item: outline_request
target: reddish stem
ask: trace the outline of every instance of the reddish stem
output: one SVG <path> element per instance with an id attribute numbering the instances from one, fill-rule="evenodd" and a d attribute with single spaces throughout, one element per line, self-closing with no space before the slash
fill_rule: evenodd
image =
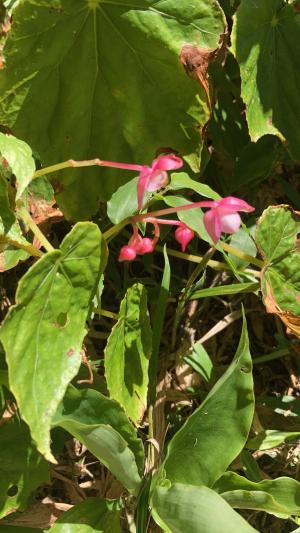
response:
<path id="1" fill-rule="evenodd" d="M 162 215 L 166 215 L 176 213 L 179 211 L 187 210 L 196 208 L 207 207 L 212 208 L 217 206 L 218 205 L 216 201 L 210 200 L 212 201 L 202 201 L 184 205 L 182 206 L 168 208 L 147 213 L 143 215 L 137 215 L 132 218 L 136 222 L 145 221 L 146 218 L 152 217 L 156 217 Z"/>

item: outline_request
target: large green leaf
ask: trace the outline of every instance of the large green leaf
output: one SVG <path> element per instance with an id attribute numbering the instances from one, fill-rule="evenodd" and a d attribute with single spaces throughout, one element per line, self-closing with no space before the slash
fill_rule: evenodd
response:
<path id="1" fill-rule="evenodd" d="M 105 263 L 105 252 L 103 251 L 100 231 L 96 225 L 87 222 L 77 224 L 62 242 L 60 249 L 46 254 L 29 270 L 21 280 L 16 294 L 16 305 L 11 308 L 1 328 L 0 337 L 6 352 L 6 358 L 9 369 L 9 380 L 11 389 L 17 400 L 22 417 L 28 424 L 39 451 L 50 460 L 54 460 L 50 450 L 50 436 L 49 431 L 52 417 L 65 392 L 67 385 L 76 374 L 80 365 L 82 344 L 85 333 L 85 323 L 91 301 L 101 269 Z"/>
<path id="2" fill-rule="evenodd" d="M 237 513 L 228 504 L 225 500 L 212 490 L 204 486 L 198 487 L 177 483 L 169 488 L 161 486 L 157 486 L 154 491 L 152 498 L 152 513 L 155 520 L 166 533 L 208 533 L 223 533 L 229 531 L 232 533 L 250 533 L 256 531 Z"/>
<path id="3" fill-rule="evenodd" d="M 69 385 L 62 401 L 59 405 L 52 422 L 53 426 L 62 425 L 68 421 L 81 422 L 86 425 L 93 425 L 98 424 L 109 425 L 117 431 L 126 441 L 128 446 L 135 456 L 139 472 L 142 474 L 144 469 L 144 450 L 142 441 L 137 437 L 135 429 L 126 416 L 123 410 L 117 402 L 105 396 L 99 392 L 91 388 L 79 390 L 73 386 Z"/>
<path id="4" fill-rule="evenodd" d="M 273 480 L 264 480 L 257 483 L 251 481 L 233 472 L 226 472 L 217 482 L 214 488 L 232 507 L 239 508 L 255 509 L 268 512 L 279 516 L 286 517 L 291 515 L 300 516 L 300 483 L 292 478 L 283 477 Z"/>
<path id="5" fill-rule="evenodd" d="M 253 393 L 253 384 L 251 371 L 252 365 L 249 350 L 246 324 L 244 320 L 240 342 L 234 359 L 224 374 L 215 385 L 199 408 L 190 416 L 184 425 L 176 434 L 170 442 L 164 466 L 166 477 L 173 482 L 212 486 L 242 449 L 246 441 L 251 424 L 254 410 Z"/>
<path id="6" fill-rule="evenodd" d="M 235 16 L 232 36 L 233 52 L 241 68 L 242 88 L 242 96 L 246 105 L 246 112 L 251 138 L 255 140 L 268 133 L 275 134 L 287 139 L 289 149 L 296 159 L 300 159 L 300 138 L 298 132 L 300 113 L 299 87 L 300 83 L 300 56 L 298 51 L 300 36 L 300 28 L 294 8 L 283 0 L 266 0 L 258 2 L 254 0 L 243 0 Z"/>
<path id="7" fill-rule="evenodd" d="M 6 66 L 0 74 L 0 121 L 13 127 L 15 134 L 29 142 L 40 154 L 45 164 L 52 164 L 60 160 L 93 158 L 99 155 L 103 158 L 145 164 L 150 162 L 159 147 L 170 147 L 184 156 L 196 171 L 199 166 L 201 138 L 199 132 L 210 116 L 204 89 L 198 81 L 187 76 L 179 60 L 180 49 L 188 43 L 207 49 L 216 49 L 225 27 L 225 18 L 216 0 L 199 0 L 192 5 L 189 0 L 142 0 L 138 2 L 99 0 L 23 0 L 15 7 L 12 28 L 5 48 Z M 126 172 L 96 169 L 68 171 L 63 174 L 64 190 L 60 196 L 60 202 L 69 217 L 88 216 L 97 209 L 99 198 L 106 200 L 117 187 L 132 176 Z M 41 98 L 46 86 L 48 98 Z"/>
<path id="8" fill-rule="evenodd" d="M 129 288 L 121 304 L 118 321 L 112 329 L 105 351 L 105 370 L 108 388 L 111 397 L 120 403 L 129 417 L 136 423 L 141 419 L 147 407 L 148 373 L 149 362 L 152 346 L 152 336 L 149 316 L 147 308 L 147 293 L 145 288 L 139 283 Z"/>
<path id="9" fill-rule="evenodd" d="M 4 134 L 0 132 L 0 153 L 7 161 L 16 179 L 17 191 L 16 197 L 18 200 L 32 179 L 35 171 L 35 163 L 32 154 L 31 148 L 24 142 L 11 135 Z"/>
<path id="10" fill-rule="evenodd" d="M 49 531 L 53 533 L 121 533 L 120 520 L 120 507 L 117 501 L 102 500 L 98 498 L 88 498 L 88 499 L 76 505 L 61 515 Z"/>
<path id="11" fill-rule="evenodd" d="M 299 296 L 300 286 L 300 257 L 298 241 L 298 237 L 300 229 L 300 215 L 287 206 L 272 206 L 264 211 L 257 224 L 256 237 L 256 242 L 262 254 L 265 261 L 265 266 L 262 272 L 261 286 L 265 304 L 268 311 L 279 315 L 286 324 L 295 334 L 300 335 L 300 300 Z"/>
<path id="12" fill-rule="evenodd" d="M 9 422 L 0 428 L 0 517 L 4 516 L 13 510 L 24 510 L 30 495 L 32 491 L 42 484 L 49 481 L 48 467 L 47 463 L 44 459 L 37 451 L 35 446 L 31 440 L 28 428 L 24 422 L 18 420 L 16 414 Z"/>

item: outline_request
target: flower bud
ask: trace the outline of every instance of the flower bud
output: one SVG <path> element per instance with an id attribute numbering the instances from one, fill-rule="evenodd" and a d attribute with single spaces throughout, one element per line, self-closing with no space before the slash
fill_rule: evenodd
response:
<path id="1" fill-rule="evenodd" d="M 120 262 L 129 261 L 133 261 L 136 257 L 137 253 L 135 249 L 131 246 L 127 245 L 125 245 L 121 248 L 118 260 Z"/>
<path id="2" fill-rule="evenodd" d="M 149 238 L 145 237 L 147 238 L 142 238 L 137 247 L 136 246 L 136 250 L 137 254 L 142 255 L 148 253 L 152 253 L 154 250 L 154 245 L 153 241 Z"/>
<path id="3" fill-rule="evenodd" d="M 195 234 L 193 230 L 192 230 L 184 224 L 182 224 L 176 229 L 175 233 L 175 237 L 177 241 L 181 244 L 182 251 L 185 252 L 186 248 L 189 243 L 193 238 Z"/>

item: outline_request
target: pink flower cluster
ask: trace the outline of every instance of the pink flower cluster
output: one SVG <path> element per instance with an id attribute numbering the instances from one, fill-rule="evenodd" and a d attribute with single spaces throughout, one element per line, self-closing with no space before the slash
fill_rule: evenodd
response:
<path id="1" fill-rule="evenodd" d="M 120 249 L 119 261 L 133 261 L 137 255 L 142 255 L 153 252 L 160 235 L 159 224 L 166 224 L 177 226 L 175 237 L 180 244 L 183 252 L 194 236 L 194 231 L 181 221 L 157 218 L 158 215 L 164 215 L 198 207 L 203 208 L 210 208 L 204 213 L 203 221 L 207 232 L 215 244 L 220 238 L 222 233 L 234 234 L 240 228 L 241 222 L 239 212 L 251 212 L 255 209 L 243 200 L 235 197 L 230 196 L 217 200 L 208 200 L 197 202 L 174 208 L 168 208 L 155 212 L 133 217 L 133 234 L 128 243 Z M 100 165 L 137 171 L 139 175 L 137 187 L 138 210 L 143 208 L 144 197 L 146 192 L 155 192 L 169 184 L 167 170 L 176 170 L 183 166 L 183 160 L 174 154 L 166 154 L 154 159 L 150 166 L 102 161 Z M 136 224 L 139 221 L 148 222 L 154 225 L 154 238 L 142 237 L 138 232 L 138 228 Z"/>

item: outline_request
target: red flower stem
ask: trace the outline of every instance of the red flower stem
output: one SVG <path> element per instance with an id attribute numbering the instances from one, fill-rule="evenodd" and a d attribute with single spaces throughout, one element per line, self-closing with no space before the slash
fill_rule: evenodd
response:
<path id="1" fill-rule="evenodd" d="M 179 211 L 187 210 L 196 208 L 207 207 L 211 208 L 215 206 L 215 202 L 213 201 L 199 201 L 201 202 L 197 202 L 181 206 L 168 208 L 156 211 L 151 212 L 141 215 L 137 215 L 133 217 L 132 217 L 135 222 L 141 222 L 145 220 L 145 218 L 154 217 L 176 213 Z"/>
<path id="2" fill-rule="evenodd" d="M 143 219 L 143 222 L 148 222 L 154 224 L 159 224 L 172 225 L 179 226 L 183 223 L 178 220 L 162 219 L 161 219 L 154 217 L 147 217 Z"/>

